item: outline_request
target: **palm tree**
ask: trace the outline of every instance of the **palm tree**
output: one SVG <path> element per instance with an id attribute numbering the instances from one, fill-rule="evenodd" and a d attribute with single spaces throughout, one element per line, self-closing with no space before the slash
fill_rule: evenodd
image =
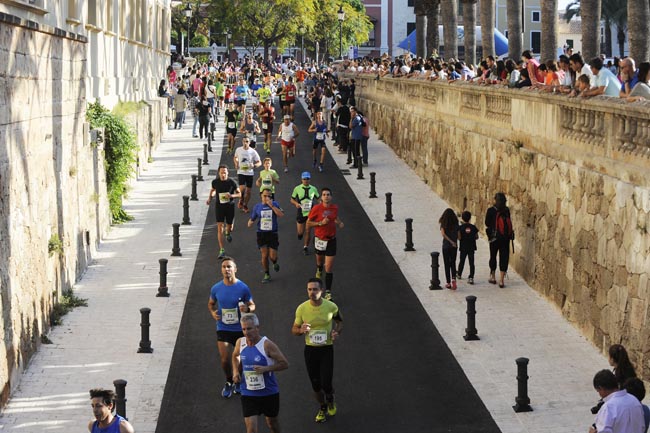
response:
<path id="1" fill-rule="evenodd" d="M 550 59 L 551 60 L 556 58 L 558 21 L 557 16 L 557 12 L 558 0 L 545 0 L 541 2 L 542 4 L 542 10 L 541 17 L 542 23 L 541 54 L 540 61 L 544 62 Z"/>
<path id="2" fill-rule="evenodd" d="M 588 62 L 595 57 L 599 55 L 600 51 L 599 47 L 600 31 L 600 21 L 602 6 L 601 0 L 582 0 L 580 3 L 581 6 L 580 11 L 582 19 L 582 50 L 583 58 Z"/>
<path id="3" fill-rule="evenodd" d="M 494 43 L 495 10 L 495 0 L 481 0 L 480 5 L 480 16 L 482 39 L 482 57 L 485 58 L 490 55 L 495 56 Z"/>
<path id="4" fill-rule="evenodd" d="M 628 15 L 627 6 L 628 0 L 602 0 L 601 11 L 601 18 L 604 23 L 605 31 L 605 46 L 603 51 L 610 57 L 612 54 L 612 33 L 611 28 L 613 23 L 618 28 L 617 36 L 617 40 L 619 47 L 619 56 L 624 57 L 624 48 L 626 33 L 628 25 Z M 582 11 L 580 0 L 575 0 L 568 5 L 564 17 L 568 23 L 574 16 L 580 16 Z M 584 39 L 583 41 L 583 49 L 584 47 Z M 596 52 L 600 53 L 600 49 Z"/>
<path id="5" fill-rule="evenodd" d="M 650 29 L 648 24 L 650 20 L 650 3 L 645 0 L 628 0 L 627 18 L 628 24 L 629 34 L 630 56 L 637 62 L 643 62 L 650 60 L 650 46 L 648 36 Z"/>
<path id="6" fill-rule="evenodd" d="M 416 17 L 416 57 L 425 57 L 427 52 L 426 41 L 427 28 L 426 9 L 428 5 L 426 0 L 416 0 L 414 6 L 414 10 Z"/>
<path id="7" fill-rule="evenodd" d="M 458 51 L 457 42 L 458 38 L 457 33 L 457 0 L 445 0 L 441 2 L 441 16 L 443 23 L 444 53 L 444 57 L 448 59 L 452 57 L 458 59 Z"/>
<path id="8" fill-rule="evenodd" d="M 464 35 L 464 56 L 466 64 L 476 64 L 476 37 L 475 33 L 476 21 L 476 4 L 477 0 L 462 0 Z"/>
<path id="9" fill-rule="evenodd" d="M 522 2 L 519 0 L 507 0 L 507 16 L 509 57 L 513 59 L 519 59 L 523 50 L 522 29 Z"/>
<path id="10" fill-rule="evenodd" d="M 428 54 L 437 53 L 440 45 L 439 36 L 439 19 L 438 19 L 440 8 L 440 0 L 429 0 L 430 5 L 427 9 L 427 39 L 426 43 Z"/>

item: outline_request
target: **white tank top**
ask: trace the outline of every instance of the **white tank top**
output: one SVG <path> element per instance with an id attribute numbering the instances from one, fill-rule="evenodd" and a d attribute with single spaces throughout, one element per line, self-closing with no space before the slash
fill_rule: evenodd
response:
<path id="1" fill-rule="evenodd" d="M 288 142 L 293 140 L 294 136 L 293 123 L 290 122 L 289 125 L 285 125 L 284 122 L 280 125 L 281 131 L 281 139 Z"/>

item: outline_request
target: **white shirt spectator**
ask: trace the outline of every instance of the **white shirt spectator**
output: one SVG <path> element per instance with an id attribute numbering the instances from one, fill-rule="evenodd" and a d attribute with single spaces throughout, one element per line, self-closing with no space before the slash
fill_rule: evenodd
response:
<path id="1" fill-rule="evenodd" d="M 625 390 L 614 392 L 603 398 L 604 403 L 597 414 L 595 420 L 596 431 L 599 433 L 645 433 L 645 424 L 642 406 L 638 399 L 625 391 Z M 602 70 L 607 70 L 610 74 L 612 73 L 603 66 Z"/>
<path id="2" fill-rule="evenodd" d="M 598 73 L 596 80 L 596 87 L 605 87 L 604 95 L 609 96 L 615 97 L 619 97 L 620 87 L 621 84 L 617 77 L 610 71 L 606 67 L 602 67 Z"/>
<path id="3" fill-rule="evenodd" d="M 592 88 L 596 87 L 596 78 L 593 74 L 591 68 L 588 64 L 584 64 L 582 68 L 580 73 L 576 75 L 576 82 L 581 75 L 586 75 L 589 77 L 590 83 L 590 88 Z"/>

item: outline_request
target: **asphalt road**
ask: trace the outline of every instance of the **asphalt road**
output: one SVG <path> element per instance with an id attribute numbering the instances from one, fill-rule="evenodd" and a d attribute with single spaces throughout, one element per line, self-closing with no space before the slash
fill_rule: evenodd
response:
<path id="1" fill-rule="evenodd" d="M 283 174 L 279 144 L 273 143 L 272 157 L 282 182 L 276 187 L 276 199 L 287 214 L 280 221 L 279 273 L 272 272 L 272 283 L 261 285 L 262 272 L 253 228 L 246 228 L 247 216 L 237 210 L 232 244 L 226 245 L 227 254 L 237 259 L 239 278 L 251 287 L 261 323 L 261 332 L 277 344 L 289 360 L 290 368 L 278 374 L 281 393 L 280 423 L 284 432 L 396 433 L 401 432 L 499 432 L 498 428 L 418 300 L 345 180 L 343 173 L 328 156 L 324 173 L 311 169 L 311 134 L 307 134 L 308 116 L 297 104 L 296 123 L 300 130 L 295 158 L 289 161 L 291 172 Z M 156 433 L 245 432 L 239 396 L 224 400 L 220 394 L 225 379 L 220 367 L 214 321 L 208 313 L 207 304 L 211 286 L 221 279 L 214 213 L 212 209 L 208 214 L 167 381 Z M 303 359 L 304 339 L 290 333 L 296 307 L 306 299 L 306 282 L 315 272 L 314 254 L 305 257 L 295 231 L 295 208 L 288 202 L 292 189 L 300 183 L 300 173 L 305 170 L 312 172 L 312 184 L 319 188 L 327 186 L 333 190 L 333 201 L 339 205 L 339 216 L 346 226 L 337 233 L 338 249 L 334 272 L 333 300 L 339 305 L 344 317 L 344 331 L 335 345 L 334 383 L 339 413 L 322 425 L 313 422 L 318 406 L 313 399 Z M 224 154 L 221 162 L 233 167 L 231 156 Z M 269 430 L 260 419 L 260 433 Z M 431 270 L 423 268 L 423 279 Z M 266 156 L 258 144 L 261 158 Z M 328 150 L 334 149 L 328 139 Z"/>

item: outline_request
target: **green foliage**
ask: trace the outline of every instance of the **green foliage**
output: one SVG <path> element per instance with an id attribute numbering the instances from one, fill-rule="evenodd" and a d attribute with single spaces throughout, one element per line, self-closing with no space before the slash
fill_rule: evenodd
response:
<path id="1" fill-rule="evenodd" d="M 146 104 L 141 101 L 139 102 L 129 101 L 127 102 L 120 102 L 113 108 L 112 113 L 116 116 L 121 117 L 125 117 L 140 110 Z"/>
<path id="2" fill-rule="evenodd" d="M 196 34 L 191 40 L 191 47 L 208 47 L 209 45 L 209 41 L 207 37 L 201 34 Z"/>
<path id="3" fill-rule="evenodd" d="M 50 322 L 51 326 L 57 326 L 62 324 L 62 317 L 69 313 L 73 309 L 77 307 L 83 306 L 87 306 L 87 299 L 80 298 L 75 295 L 71 289 L 66 291 L 62 294 L 61 298 L 57 304 L 53 308 L 50 317 Z"/>
<path id="4" fill-rule="evenodd" d="M 129 178 L 133 175 L 137 154 L 138 147 L 134 133 L 122 115 L 115 114 L 110 112 L 98 102 L 88 105 L 87 116 L 92 128 L 105 128 L 105 163 L 107 182 L 107 189 L 109 202 L 113 223 L 119 223 L 133 219 L 122 208 L 123 199 L 127 191 Z M 117 109 L 118 113 L 128 112 L 134 106 L 127 104 L 122 104 L 122 108 Z"/>
<path id="5" fill-rule="evenodd" d="M 63 252 L 63 243 L 58 234 L 54 232 L 54 235 L 53 233 L 48 241 L 48 253 L 50 257 L 55 254 L 59 254 Z"/>

